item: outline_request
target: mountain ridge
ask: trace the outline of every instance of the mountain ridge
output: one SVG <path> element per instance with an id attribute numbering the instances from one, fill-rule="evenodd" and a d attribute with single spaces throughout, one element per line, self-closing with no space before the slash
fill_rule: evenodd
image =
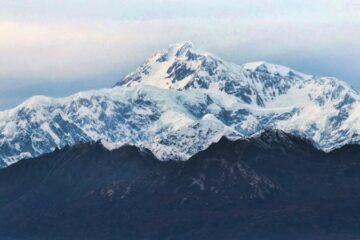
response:
<path id="1" fill-rule="evenodd" d="M 183 43 L 173 45 L 168 49 L 157 53 L 113 88 L 81 92 L 65 98 L 33 97 L 11 110 L 0 112 L 0 168 L 27 157 L 32 157 L 83 141 L 103 140 L 104 144 L 110 148 L 114 148 L 126 143 L 150 149 L 160 159 L 185 160 L 217 141 L 223 136 L 233 139 L 248 138 L 266 129 L 276 129 L 309 139 L 320 149 L 329 151 L 347 144 L 360 143 L 360 95 L 343 81 L 334 78 L 318 77 L 298 72 L 289 68 L 264 62 L 258 62 L 239 65 L 227 62 L 209 53 L 205 53 L 195 50 L 193 44 Z"/>
<path id="2" fill-rule="evenodd" d="M 242 140 L 230 141 L 225 138 L 193 156 L 187 161 L 161 161 L 148 151 L 144 151 L 134 146 L 126 146 L 110 151 L 103 147 L 100 142 L 79 144 L 74 146 L 69 146 L 33 159 L 24 160 L 0 170 L 0 235 L 5 239 L 31 240 L 42 239 L 68 240 L 73 239 L 97 239 L 112 240 L 120 238 L 133 239 L 244 239 L 263 240 L 308 239 L 312 240 L 323 239 L 357 239 L 360 234 L 358 226 L 360 212 L 358 207 L 360 183 L 360 165 L 357 157 L 360 152 L 360 145 L 343 147 L 330 153 L 326 153 L 316 149 L 307 141 L 280 131 L 267 131 L 257 137 Z"/>

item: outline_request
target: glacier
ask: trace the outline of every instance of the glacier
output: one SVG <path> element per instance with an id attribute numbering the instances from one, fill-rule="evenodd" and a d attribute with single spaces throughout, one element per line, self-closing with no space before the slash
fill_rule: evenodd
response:
<path id="1" fill-rule="evenodd" d="M 22 159 L 33 157 L 79 142 L 102 141 L 103 145 L 110 149 L 116 148 L 124 144 L 129 144 L 149 149 L 161 160 L 186 160 L 198 152 L 205 149 L 212 143 L 225 136 L 231 139 L 249 138 L 267 129 L 276 129 L 308 139 L 319 149 L 327 152 L 347 144 L 360 144 L 360 94 L 343 81 L 332 77 L 320 77 L 299 72 L 287 67 L 261 61 L 239 65 L 225 61 L 210 53 L 196 49 L 191 42 L 181 42 L 156 53 L 134 71 L 110 88 L 80 92 L 64 98 L 52 98 L 44 96 L 34 96 L 12 109 L 0 112 L 0 167 L 5 167 Z"/>

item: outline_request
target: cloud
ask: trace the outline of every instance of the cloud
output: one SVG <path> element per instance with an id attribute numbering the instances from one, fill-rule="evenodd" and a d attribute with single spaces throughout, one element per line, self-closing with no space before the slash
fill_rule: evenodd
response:
<path id="1" fill-rule="evenodd" d="M 237 62 L 260 59 L 289 54 L 321 53 L 340 54 L 359 52 L 360 44 L 353 39 L 360 39 L 359 25 L 347 23 L 316 23 L 306 19 L 290 19 L 286 18 L 250 20 L 232 17 L 228 18 L 205 19 L 189 18 L 180 20 L 176 19 L 165 21 L 156 19 L 152 20 L 96 21 L 54 22 L 0 22 L 0 78 L 19 78 L 24 77 L 50 80 L 61 78 L 68 79 L 99 75 L 112 72 L 124 74 L 139 64 L 156 50 L 164 48 L 170 43 L 186 40 L 193 41 L 198 47 L 206 49 Z"/>
<path id="2" fill-rule="evenodd" d="M 18 77 L 24 76 L 42 78 L 68 78 L 98 74 L 113 70 L 116 64 L 119 69 L 127 58 L 130 65 L 133 60 L 137 58 L 136 51 L 130 56 L 130 49 L 125 47 L 130 43 L 133 47 L 142 45 L 137 40 L 145 37 L 145 29 L 135 36 L 131 31 L 130 24 L 126 27 L 122 24 L 114 26 L 110 26 L 106 24 L 86 23 L 68 23 L 64 24 L 53 23 L 49 24 L 45 23 L 38 23 L 6 22 L 0 24 L 0 30 L 1 34 L 0 45 L 1 56 L 0 63 L 0 73 L 3 77 L 7 76 Z"/>

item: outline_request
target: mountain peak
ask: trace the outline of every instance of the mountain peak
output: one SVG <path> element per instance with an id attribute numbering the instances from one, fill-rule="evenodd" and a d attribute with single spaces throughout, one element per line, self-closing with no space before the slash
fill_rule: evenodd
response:
<path id="1" fill-rule="evenodd" d="M 174 53 L 174 55 L 179 57 L 180 56 L 184 55 L 188 50 L 193 48 L 194 46 L 193 42 L 185 41 L 184 42 L 180 42 L 175 44 L 171 44 L 169 47 L 168 51 Z"/>
<path id="2" fill-rule="evenodd" d="M 301 73 L 290 68 L 282 65 L 274 64 L 264 61 L 255 61 L 257 62 L 252 62 L 243 64 L 244 69 L 253 72 L 263 72 L 269 74 L 282 76 L 283 77 L 287 77 L 291 76 L 296 75 L 304 79 L 310 79 L 314 76 L 302 73 Z"/>
<path id="3" fill-rule="evenodd" d="M 251 62 L 243 64 L 243 66 L 246 70 L 255 71 L 267 71 L 271 73 L 274 72 L 285 74 L 288 74 L 289 71 L 291 71 L 291 69 L 287 67 L 275 64 L 270 63 L 265 61 L 254 61 L 256 62 Z"/>
<path id="4" fill-rule="evenodd" d="M 227 62 L 209 53 L 203 52 L 196 50 L 191 42 L 183 42 L 170 45 L 168 49 L 157 53 L 133 72 L 128 75 L 120 82 L 115 86 L 127 85 L 127 86 L 140 84 L 151 85 L 159 88 L 183 90 L 192 89 L 211 89 L 217 92 L 223 92 L 235 96 L 244 103 L 264 107 L 268 101 L 273 99 L 277 96 L 286 93 L 295 84 L 304 80 L 311 80 L 313 76 L 301 73 L 287 67 L 270 63 L 263 61 L 248 63 L 241 65 L 233 63 Z"/>
<path id="5" fill-rule="evenodd" d="M 279 77 L 294 80 L 308 80 L 313 78 L 313 76 L 296 71 L 288 67 L 271 63 L 264 61 L 251 62 L 240 65 L 233 63 L 227 62 L 210 53 L 203 52 L 195 49 L 193 43 L 186 41 L 170 45 L 167 49 L 159 52 L 154 55 L 133 72 L 128 75 L 120 82 L 115 86 L 126 85 L 131 85 L 140 83 L 168 89 L 169 88 L 181 90 L 191 88 L 204 88 L 208 89 L 211 85 L 216 85 L 223 89 L 228 88 L 233 88 L 232 85 L 241 86 L 253 84 L 253 79 L 249 79 L 249 73 L 256 73 L 262 75 L 255 81 L 263 82 L 265 78 L 267 82 L 266 86 L 269 86 L 269 79 Z M 277 84 L 275 80 L 270 85 Z"/>
<path id="6" fill-rule="evenodd" d="M 128 75 L 120 82 L 115 85 L 120 86 L 124 85 L 129 86 L 141 84 L 154 86 L 158 88 L 167 89 L 185 90 L 190 89 L 204 89 L 219 93 L 223 93 L 231 95 L 235 97 L 243 103 L 263 108 L 267 105 L 274 105 L 284 107 L 291 107 L 289 100 L 282 102 L 273 102 L 281 96 L 285 96 L 291 90 L 295 91 L 304 99 L 303 104 L 308 103 L 308 95 L 303 95 L 303 91 L 300 91 L 305 85 L 320 88 L 325 90 L 326 86 L 332 85 L 332 87 L 343 85 L 340 80 L 331 80 L 317 77 L 299 72 L 288 67 L 263 61 L 247 63 L 240 65 L 233 63 L 227 62 L 209 53 L 196 50 L 191 42 L 182 42 L 170 45 L 168 49 L 159 52 L 149 59 L 133 72 Z M 314 93 L 311 99 L 317 99 L 322 102 L 323 96 Z M 341 91 L 347 87 L 339 87 L 338 91 Z M 290 101 L 294 101 L 299 97 L 295 97 Z M 293 93 L 287 96 L 295 96 Z"/>
<path id="7" fill-rule="evenodd" d="M 186 55 L 190 49 L 191 51 L 194 47 L 194 43 L 187 41 L 183 41 L 185 42 L 174 43 L 176 44 L 171 44 L 165 49 L 158 52 L 151 57 L 147 62 L 164 62 L 168 61 L 172 59 L 180 58 L 186 56 Z"/>
<path id="8" fill-rule="evenodd" d="M 133 72 L 128 75 L 120 82 L 116 84 L 116 86 L 125 85 L 125 84 L 130 85 L 141 83 L 148 85 L 151 85 L 162 88 L 167 88 L 180 89 L 189 88 L 193 84 L 192 80 L 196 79 L 199 75 L 212 75 L 215 68 L 223 61 L 207 53 L 204 53 L 194 49 L 194 44 L 190 42 L 182 42 L 170 45 L 168 49 L 156 53 L 143 64 Z"/>

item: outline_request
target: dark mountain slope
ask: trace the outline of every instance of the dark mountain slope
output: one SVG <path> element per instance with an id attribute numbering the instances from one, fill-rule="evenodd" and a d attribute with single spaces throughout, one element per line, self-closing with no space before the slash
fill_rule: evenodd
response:
<path id="1" fill-rule="evenodd" d="M 53 152 L 34 159 L 24 160 L 0 171 L 0 236 L 5 239 L 191 239 L 360 239 L 360 146 L 347 146 L 327 154 L 314 148 L 309 142 L 280 132 L 268 131 L 252 139 L 233 142 L 224 138 L 185 162 L 159 162 L 149 151 L 126 145 L 114 151 L 108 151 L 100 143 L 82 144 Z"/>

